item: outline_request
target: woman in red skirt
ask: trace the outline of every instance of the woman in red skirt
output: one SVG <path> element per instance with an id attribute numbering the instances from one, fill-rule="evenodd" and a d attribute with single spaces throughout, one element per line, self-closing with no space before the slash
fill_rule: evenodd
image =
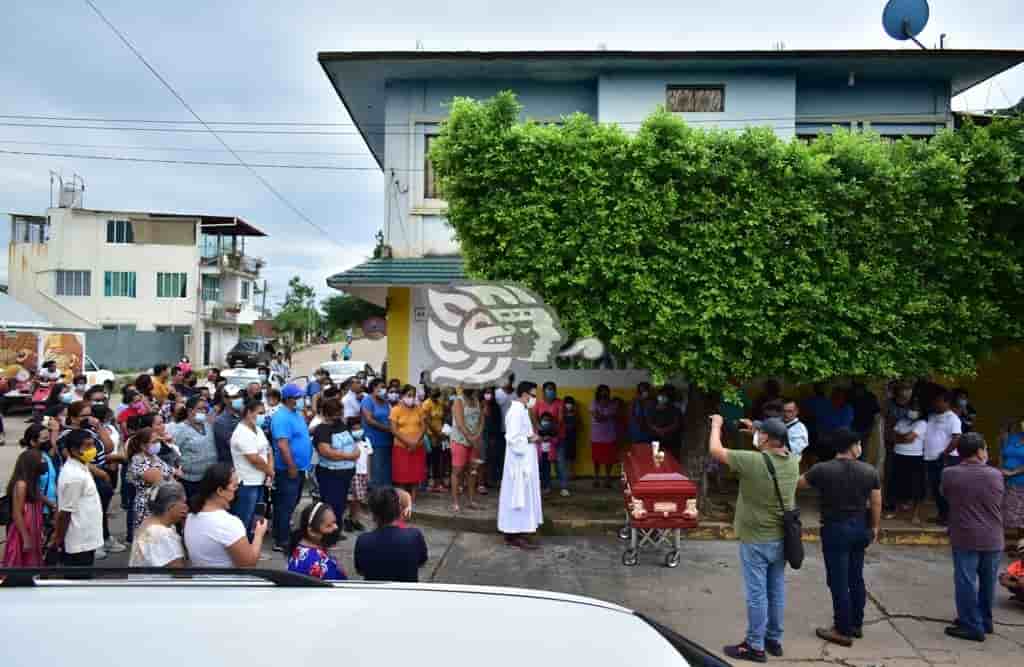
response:
<path id="1" fill-rule="evenodd" d="M 395 485 L 408 491 L 415 502 L 419 485 L 426 480 L 426 452 L 424 446 L 425 425 L 423 412 L 415 405 L 417 389 L 410 384 L 402 388 L 400 401 L 391 408 L 389 419 L 394 437 L 392 453 L 392 478 Z"/>
<path id="2" fill-rule="evenodd" d="M 601 468 L 605 467 L 605 488 L 611 488 L 613 483 L 612 472 L 613 467 L 618 463 L 618 411 L 616 403 L 611 400 L 609 387 L 605 385 L 599 385 L 596 391 L 596 397 L 591 409 L 591 448 L 592 460 L 595 470 L 594 487 L 598 488 L 601 483 Z"/>

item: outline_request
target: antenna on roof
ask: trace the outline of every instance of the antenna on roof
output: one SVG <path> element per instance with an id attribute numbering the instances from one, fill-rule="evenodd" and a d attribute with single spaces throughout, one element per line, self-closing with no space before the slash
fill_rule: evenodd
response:
<path id="1" fill-rule="evenodd" d="M 415 45 L 415 50 L 420 51 L 424 50 L 424 45 L 422 40 L 417 39 Z"/>
<path id="2" fill-rule="evenodd" d="M 787 48 L 784 41 L 778 41 L 772 43 L 772 49 L 776 51 L 783 51 Z"/>
<path id="3" fill-rule="evenodd" d="M 882 20 L 883 26 L 887 34 L 894 39 L 902 41 L 911 40 L 921 48 L 927 50 L 925 46 L 915 38 L 924 30 L 930 16 L 930 9 L 927 0 L 889 0 L 883 12 Z"/>

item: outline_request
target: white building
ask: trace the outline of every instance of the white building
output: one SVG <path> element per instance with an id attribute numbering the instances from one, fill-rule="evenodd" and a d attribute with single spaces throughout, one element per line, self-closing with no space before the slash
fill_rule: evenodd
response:
<path id="1" fill-rule="evenodd" d="M 126 211 L 96 210 L 68 206 L 48 209 L 45 216 L 12 214 L 9 260 L 9 294 L 47 317 L 58 328 L 87 330 L 89 347 L 96 350 L 113 337 L 99 332 L 134 331 L 129 350 L 122 343 L 104 355 L 107 364 L 120 368 L 146 367 L 160 361 L 174 361 L 184 353 L 203 365 L 223 365 L 227 351 L 238 341 L 240 325 L 253 323 L 259 316 L 256 282 L 264 261 L 245 255 L 245 237 L 265 237 L 264 233 L 237 217 Z"/>

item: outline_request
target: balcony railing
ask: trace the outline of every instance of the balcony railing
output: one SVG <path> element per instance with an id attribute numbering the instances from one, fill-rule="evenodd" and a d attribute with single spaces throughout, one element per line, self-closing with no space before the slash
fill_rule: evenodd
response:
<path id="1" fill-rule="evenodd" d="M 241 308 L 240 304 L 216 304 L 211 307 L 204 307 L 204 315 L 208 318 L 216 321 L 227 322 L 237 322 Z"/>
<path id="2" fill-rule="evenodd" d="M 258 275 L 259 271 L 265 266 L 265 261 L 262 259 L 236 253 L 227 252 L 217 255 L 201 257 L 201 266 L 206 267 L 218 267 L 221 271 L 229 270 L 254 275 Z"/>

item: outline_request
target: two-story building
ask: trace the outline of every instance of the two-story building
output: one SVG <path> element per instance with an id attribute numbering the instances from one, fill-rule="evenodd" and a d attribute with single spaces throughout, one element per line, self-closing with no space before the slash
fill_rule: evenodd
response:
<path id="1" fill-rule="evenodd" d="M 245 255 L 245 238 L 266 236 L 263 232 L 237 217 L 87 209 L 70 205 L 49 208 L 44 215 L 12 214 L 8 272 L 10 295 L 47 317 L 55 328 L 85 331 L 90 356 L 101 365 L 119 369 L 145 368 L 162 361 L 173 362 L 185 354 L 202 365 L 223 365 L 227 351 L 239 340 L 239 325 L 252 324 L 258 317 L 255 287 L 263 261 Z"/>
<path id="2" fill-rule="evenodd" d="M 320 63 L 385 176 L 388 218 L 380 222 L 385 236 L 384 256 L 330 277 L 328 285 L 387 307 L 388 374 L 413 381 L 431 364 L 426 345 L 426 288 L 465 278 L 458 249 L 445 219 L 446 203 L 438 197 L 427 150 L 446 115 L 446 105 L 455 95 L 484 99 L 502 90 L 513 90 L 523 106 L 524 119 L 556 121 L 565 114 L 584 112 L 598 121 L 634 130 L 660 105 L 700 128 L 770 127 L 782 139 L 805 139 L 841 126 L 856 131 L 874 130 L 884 136 L 926 138 L 954 125 L 952 98 L 1024 61 L 1024 51 L 965 51 L 908 49 L 849 51 L 640 52 L 321 52 Z M 589 404 L 595 386 L 603 382 L 624 398 L 646 373 L 639 369 L 587 371 L 512 365 L 518 377 L 536 381 L 553 380 L 566 392 Z M 588 434 L 581 432 L 581 471 L 588 469 Z"/>

